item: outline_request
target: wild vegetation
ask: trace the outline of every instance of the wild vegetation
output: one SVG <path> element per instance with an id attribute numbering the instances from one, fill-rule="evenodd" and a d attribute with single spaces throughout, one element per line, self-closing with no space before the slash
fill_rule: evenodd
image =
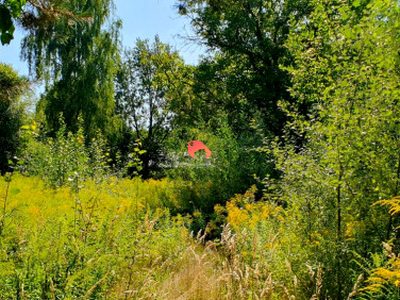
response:
<path id="1" fill-rule="evenodd" d="M 0 63 L 0 299 L 400 299 L 400 123 L 399 82 L 400 8 L 396 0 L 309 0 L 301 1 L 245 0 L 178 0 L 176 12 L 190 20 L 198 42 L 209 50 L 196 66 L 186 64 L 177 51 L 157 37 L 152 41 L 138 39 L 134 47 L 124 50 L 119 35 L 122 23 L 113 13 L 113 0 L 33 1 L 1 0 L 0 5 L 0 31 L 2 45 L 12 42 L 15 23 L 27 30 L 22 45 L 22 55 L 31 69 L 31 78 L 20 77 L 9 65 Z M 190 140 L 201 140 L 213 153 L 208 160 L 199 151 L 194 159 L 185 154 Z M 32 79 L 44 81 L 45 89 L 34 109 L 30 108 Z"/>

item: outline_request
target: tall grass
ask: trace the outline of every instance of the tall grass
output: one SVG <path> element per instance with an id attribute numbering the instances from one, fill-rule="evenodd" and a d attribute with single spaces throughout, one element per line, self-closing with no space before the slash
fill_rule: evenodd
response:
<path id="1" fill-rule="evenodd" d="M 4 226 L 0 239 L 0 299 L 27 299 L 102 298 L 113 293 L 116 284 L 122 282 L 126 287 L 133 288 L 126 283 L 130 277 L 135 286 L 146 280 L 143 270 L 175 256 L 188 246 L 187 218 L 171 218 L 167 208 L 161 210 L 161 194 L 152 181 L 143 182 L 139 179 L 133 181 L 127 180 L 118 182 L 113 178 L 96 185 L 93 181 L 86 181 L 80 191 L 78 200 L 70 188 L 49 189 L 39 178 L 27 178 L 17 175 L 9 183 L 2 179 L 0 185 L 1 192 L 9 194 L 2 197 L 7 202 L 2 220 Z M 170 183 L 160 181 L 159 185 L 165 187 Z M 78 201 L 78 209 L 75 205 Z"/>
<path id="2" fill-rule="evenodd" d="M 4 225 L 0 237 L 0 299 L 319 299 L 323 283 L 323 268 L 315 264 L 294 233 L 285 231 L 285 225 L 291 221 L 281 208 L 266 202 L 254 202 L 254 190 L 238 196 L 230 200 L 225 207 L 217 207 L 218 213 L 225 216 L 221 237 L 210 241 L 210 223 L 206 231 L 195 234 L 189 230 L 193 217 L 171 214 L 164 203 L 180 202 L 176 187 L 181 183 L 168 180 L 119 180 L 112 178 L 98 182 L 88 180 L 82 183 L 77 203 L 76 193 L 71 187 L 50 188 L 39 178 L 13 175 L 12 180 L 1 178 L 0 183 L 1 199 L 7 201 L 4 211 Z M 358 292 L 355 286 L 353 296 Z"/>

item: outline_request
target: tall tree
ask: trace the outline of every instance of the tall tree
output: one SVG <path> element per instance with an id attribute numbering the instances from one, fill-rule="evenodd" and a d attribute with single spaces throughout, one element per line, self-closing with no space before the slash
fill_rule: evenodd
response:
<path id="1" fill-rule="evenodd" d="M 214 71 L 213 80 L 220 81 L 224 77 L 226 87 L 229 94 L 229 109 L 241 111 L 246 120 L 236 126 L 237 131 L 247 130 L 250 118 L 257 117 L 263 121 L 266 129 L 273 134 L 280 134 L 285 123 L 285 116 L 279 109 L 277 105 L 278 100 L 283 99 L 287 100 L 292 99 L 286 89 L 290 86 L 290 79 L 289 74 L 279 66 L 290 62 L 290 54 L 284 44 L 288 36 L 291 18 L 302 18 L 309 10 L 308 1 L 246 0 L 242 1 L 226 0 L 217 1 L 203 0 L 180 0 L 178 6 L 181 14 L 188 16 L 197 35 L 210 50 L 215 50 L 221 54 L 212 62 L 215 66 L 208 69 Z M 238 120 L 232 119 L 233 124 Z"/>
<path id="2" fill-rule="evenodd" d="M 110 19 L 113 7 L 113 0 L 102 1 L 74 0 L 63 3 L 63 7 L 78 14 L 91 16 L 90 20 L 86 22 L 77 22 L 72 24 L 68 19 L 59 19 L 49 23 L 47 28 L 39 27 L 30 28 L 30 35 L 23 40 L 23 57 L 29 62 L 30 70 L 38 76 L 43 76 L 46 82 L 46 92 L 43 98 L 48 130 L 54 133 L 59 127 L 59 115 L 62 111 L 67 126 L 67 130 L 76 131 L 78 127 L 78 117 L 82 117 L 84 121 L 84 133 L 91 138 L 98 129 L 111 138 L 118 124 L 118 120 L 114 113 L 114 80 L 118 58 L 118 31 L 120 27 L 120 22 L 111 20 L 111 25 L 105 31 L 105 22 Z M 38 11 L 39 15 L 45 12 Z"/>
<path id="3" fill-rule="evenodd" d="M 153 172 L 158 170 L 160 162 L 165 156 L 165 142 L 172 128 L 174 119 L 177 114 L 173 111 L 178 109 L 178 103 L 182 98 L 178 96 L 179 75 L 184 72 L 185 66 L 177 52 L 171 50 L 169 46 L 160 42 L 157 36 L 151 46 L 148 41 L 138 40 L 134 49 L 126 51 L 123 62 L 120 67 L 117 78 L 117 88 L 116 92 L 117 110 L 127 126 L 134 131 L 136 139 L 140 139 L 146 152 L 142 155 L 143 165 L 143 177 L 148 178 Z"/>
<path id="4" fill-rule="evenodd" d="M 12 160 L 18 148 L 19 142 L 19 131 L 22 124 L 23 109 L 20 104 L 21 95 L 28 89 L 28 79 L 19 76 L 10 66 L 0 63 L 0 173 L 3 173 L 8 170 L 9 160 Z"/>

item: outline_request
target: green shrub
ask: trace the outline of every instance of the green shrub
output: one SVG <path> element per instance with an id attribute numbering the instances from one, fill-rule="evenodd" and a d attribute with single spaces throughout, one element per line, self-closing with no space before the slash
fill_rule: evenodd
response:
<path id="1" fill-rule="evenodd" d="M 19 165 L 21 172 L 27 175 L 38 176 L 52 187 L 60 187 L 64 185 L 79 187 L 79 182 L 89 179 L 94 179 L 101 180 L 107 177 L 112 171 L 110 164 L 109 152 L 106 147 L 106 143 L 100 134 L 89 142 L 85 138 L 81 127 L 77 133 L 66 132 L 66 127 L 60 118 L 61 128 L 57 133 L 55 138 L 41 137 L 39 132 L 35 123 L 30 126 L 24 126 L 25 131 L 24 136 L 24 146 L 22 150 Z"/>
<path id="2" fill-rule="evenodd" d="M 183 186 L 179 187 L 182 202 L 181 207 L 182 211 L 191 213 L 197 210 L 205 214 L 208 220 L 213 213 L 215 204 L 223 204 L 237 193 L 243 193 L 254 184 L 257 184 L 256 176 L 263 178 L 270 169 L 264 154 L 253 150 L 255 149 L 257 142 L 261 143 L 258 137 L 250 135 L 239 138 L 233 134 L 231 129 L 226 125 L 221 125 L 221 128 L 216 133 L 212 133 L 206 130 L 196 129 L 191 130 L 186 133 L 186 142 L 182 142 L 182 146 L 178 149 L 178 153 L 185 153 L 185 155 L 181 155 L 179 162 L 175 164 L 168 174 L 172 179 L 183 179 Z M 206 159 L 203 151 L 198 151 L 194 159 L 189 156 L 185 156 L 188 150 L 187 145 L 190 140 L 200 140 L 209 148 L 212 153 L 210 158 Z"/>

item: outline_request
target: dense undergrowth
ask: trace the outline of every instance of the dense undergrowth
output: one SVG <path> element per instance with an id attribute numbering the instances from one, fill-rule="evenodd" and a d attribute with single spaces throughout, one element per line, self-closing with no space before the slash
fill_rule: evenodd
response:
<path id="1" fill-rule="evenodd" d="M 213 196 L 218 194 L 221 184 L 213 181 L 214 165 L 203 169 L 188 165 L 175 170 L 181 174 L 157 180 L 125 177 L 123 168 L 116 172 L 101 137 L 87 142 L 80 131 L 75 134 L 60 131 L 55 138 L 39 139 L 34 124 L 25 128 L 21 156 L 14 166 L 15 172 L 2 176 L 0 186 L 2 204 L 0 224 L 0 299 L 155 299 L 323 299 L 325 294 L 333 294 L 332 272 L 328 255 L 334 256 L 336 250 L 331 237 L 335 235 L 335 227 L 314 224 L 315 228 L 301 233 L 299 225 L 304 222 L 300 207 L 284 205 L 284 194 L 277 196 L 278 186 L 274 186 L 274 181 L 266 182 L 262 199 L 255 184 L 243 194 L 237 194 L 219 205 Z M 369 260 L 359 251 L 345 254 L 351 260 L 343 293 L 368 299 L 373 299 L 389 290 L 391 295 L 395 295 L 399 280 L 398 259 L 390 243 L 385 245 L 386 253 L 375 252 Z M 358 237 L 365 229 L 355 215 L 348 214 L 344 220 L 346 225 L 345 240 L 348 245 L 358 244 Z M 136 155 L 141 152 L 139 143 L 130 157 L 131 164 L 139 169 L 141 164 Z M 392 213 L 398 213 L 395 200 L 381 203 L 393 205 Z M 298 187 L 293 180 L 290 187 L 285 188 L 286 193 Z M 211 212 L 209 202 L 214 200 L 215 204 Z M 281 183 L 291 182 L 288 175 Z"/>
<path id="2" fill-rule="evenodd" d="M 226 218 L 232 225 L 224 225 L 220 239 L 207 240 L 207 232 L 194 237 L 189 227 L 195 217 L 178 215 L 172 216 L 165 202 L 166 198 L 179 198 L 175 183 L 168 180 L 148 181 L 110 178 L 97 185 L 94 181 L 85 181 L 78 193 L 67 187 L 51 189 L 39 178 L 14 175 L 1 180 L 2 198 L 4 202 L 1 224 L 0 293 L 3 299 L 14 299 L 137 298 L 160 298 L 169 299 L 180 297 L 189 299 L 250 298 L 280 297 L 287 298 L 301 291 L 313 293 L 313 279 L 307 274 L 301 274 L 303 262 L 298 259 L 304 251 L 296 247 L 296 236 L 284 233 L 285 215 L 281 208 L 265 203 L 252 203 L 253 191 L 237 196 L 224 207 L 220 206 L 216 209 L 221 218 Z M 246 224 L 251 218 L 250 227 Z M 241 210 L 239 204 L 245 205 Z"/>
<path id="3" fill-rule="evenodd" d="M 236 236 L 232 235 L 228 226 L 224 230 L 223 239 L 218 243 L 211 242 L 205 246 L 203 237 L 192 238 L 189 229 L 192 218 L 180 215 L 172 216 L 163 201 L 174 196 L 174 183 L 167 180 L 156 181 L 128 180 L 119 181 L 111 178 L 97 185 L 91 181 L 87 181 L 78 193 L 67 187 L 55 189 L 47 188 L 41 179 L 14 175 L 1 180 L 1 189 L 4 202 L 1 224 L 0 294 L 4 298 L 35 299 L 114 298 L 136 297 L 153 298 L 173 298 L 184 294 L 203 298 L 207 295 L 218 296 L 239 293 L 254 294 L 263 293 L 262 281 L 268 279 L 268 272 L 260 266 L 252 266 L 255 255 L 243 239 L 240 252 L 249 251 L 249 255 L 239 256 L 236 252 Z M 217 254 L 218 246 L 226 250 L 228 255 Z M 243 273 L 232 274 L 231 268 L 239 268 Z M 232 282 L 242 288 L 237 291 Z"/>
<path id="4" fill-rule="evenodd" d="M 99 183 L 92 180 L 86 180 L 78 191 L 68 187 L 53 189 L 46 185 L 42 179 L 15 174 L 1 178 L 0 189 L 3 202 L 0 227 L 0 299 L 174 299 L 180 297 L 184 299 L 318 299 L 323 285 L 323 268 L 317 264 L 317 257 L 309 256 L 318 245 L 316 241 L 305 242 L 289 228 L 296 222 L 282 207 L 263 201 L 255 201 L 254 187 L 242 195 L 237 195 L 224 206 L 215 206 L 216 221 L 209 223 L 204 233 L 191 231 L 191 225 L 198 215 L 171 215 L 169 206 L 179 205 L 181 183 L 165 180 L 118 179 L 113 176 Z M 373 271 L 371 281 L 378 281 L 383 276 L 398 277 L 397 271 L 381 268 Z M 210 241 L 209 234 L 215 229 L 218 220 L 223 223 L 221 237 Z M 397 257 L 392 255 L 392 260 L 389 265 L 397 265 Z"/>

